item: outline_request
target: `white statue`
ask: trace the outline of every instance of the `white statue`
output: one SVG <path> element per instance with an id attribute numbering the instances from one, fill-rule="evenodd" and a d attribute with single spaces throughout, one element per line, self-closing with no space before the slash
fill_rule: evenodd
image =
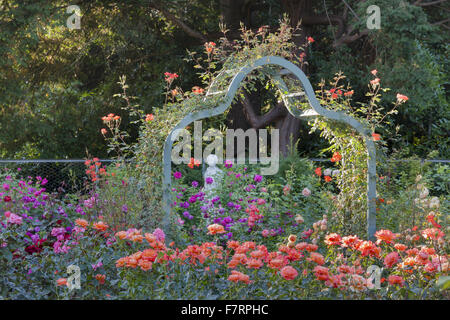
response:
<path id="1" fill-rule="evenodd" d="M 220 188 L 223 177 L 223 171 L 216 167 L 216 165 L 218 162 L 218 158 L 215 154 L 210 154 L 206 159 L 206 163 L 208 166 L 204 174 L 204 191 L 208 198 L 212 198 L 215 194 L 214 190 L 216 190 Z"/>

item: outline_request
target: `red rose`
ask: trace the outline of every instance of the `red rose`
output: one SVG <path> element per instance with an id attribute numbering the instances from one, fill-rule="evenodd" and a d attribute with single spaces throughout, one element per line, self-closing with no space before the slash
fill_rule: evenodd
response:
<path id="1" fill-rule="evenodd" d="M 6 196 L 3 198 L 4 202 L 10 202 L 11 201 L 11 197 L 10 196 Z"/>

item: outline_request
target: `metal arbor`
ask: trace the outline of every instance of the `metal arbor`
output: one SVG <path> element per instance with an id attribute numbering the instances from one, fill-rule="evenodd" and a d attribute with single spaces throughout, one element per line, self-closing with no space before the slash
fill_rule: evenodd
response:
<path id="1" fill-rule="evenodd" d="M 329 110 L 322 107 L 316 97 L 313 89 L 309 81 L 303 71 L 292 63 L 281 57 L 275 56 L 267 56 L 258 59 L 243 66 L 239 69 L 228 71 L 224 70 L 219 74 L 218 78 L 223 74 L 231 74 L 231 81 L 226 89 L 210 92 L 214 86 L 214 81 L 205 98 L 212 95 L 219 94 L 225 94 L 217 107 L 196 112 L 189 114 L 176 125 L 168 136 L 164 144 L 163 165 L 163 207 L 165 215 L 163 222 L 163 227 L 165 231 L 169 231 L 171 196 L 170 198 L 171 186 L 171 170 L 172 166 L 171 155 L 173 143 L 176 139 L 180 131 L 195 121 L 210 117 L 216 116 L 225 112 L 230 106 L 236 93 L 239 88 L 242 81 L 255 69 L 259 67 L 269 67 L 269 74 L 281 94 L 284 103 L 290 113 L 297 118 L 301 118 L 321 116 L 347 124 L 357 131 L 364 138 L 368 154 L 367 193 L 367 231 L 369 239 L 373 239 L 376 229 L 376 152 L 375 145 L 372 139 L 370 130 L 357 120 L 346 114 L 341 112 Z M 281 77 L 288 74 L 295 77 L 301 84 L 304 91 L 291 93 L 286 83 Z M 312 109 L 302 111 L 295 106 L 294 98 L 306 96 Z M 275 68 L 281 69 L 277 73 Z"/>

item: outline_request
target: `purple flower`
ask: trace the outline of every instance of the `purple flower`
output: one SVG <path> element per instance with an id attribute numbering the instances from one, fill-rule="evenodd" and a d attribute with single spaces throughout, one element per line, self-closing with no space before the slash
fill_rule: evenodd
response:
<path id="1" fill-rule="evenodd" d="M 192 187 L 195 187 L 193 188 L 198 187 L 199 183 L 196 181 L 192 181 Z"/>
<path id="2" fill-rule="evenodd" d="M 249 191 L 256 188 L 256 186 L 252 184 L 248 185 L 245 189 L 248 193 Z"/>
<path id="3" fill-rule="evenodd" d="M 262 176 L 260 175 L 255 175 L 254 177 L 254 181 L 257 182 L 261 182 L 262 180 Z"/>
<path id="4" fill-rule="evenodd" d="M 173 174 L 173 175 L 175 179 L 181 179 L 182 175 L 180 171 L 179 173 L 178 171 Z"/>
<path id="5" fill-rule="evenodd" d="M 187 209 L 190 205 L 189 202 L 181 202 L 180 205 L 180 207 L 185 208 Z"/>
<path id="6" fill-rule="evenodd" d="M 206 181 L 207 184 L 212 184 L 214 182 L 213 178 L 209 177 L 207 177 L 205 181 Z"/>
<path id="7" fill-rule="evenodd" d="M 228 168 L 232 168 L 233 165 L 233 161 L 231 160 L 225 160 L 225 167 Z"/>
<path id="8" fill-rule="evenodd" d="M 122 212 L 127 213 L 128 212 L 128 208 L 127 205 L 123 205 L 122 208 Z"/>
<path id="9" fill-rule="evenodd" d="M 94 271 L 99 268 L 103 265 L 101 260 L 99 261 L 95 264 L 93 264 L 91 265 Z"/>
<path id="10" fill-rule="evenodd" d="M 228 224 L 234 221 L 233 220 L 232 218 L 228 216 L 229 217 L 224 218 L 224 220 L 223 221 Z"/>
<path id="11" fill-rule="evenodd" d="M 193 218 L 193 217 L 188 211 L 184 211 L 186 212 L 183 212 L 183 216 L 190 220 L 194 219 Z"/>

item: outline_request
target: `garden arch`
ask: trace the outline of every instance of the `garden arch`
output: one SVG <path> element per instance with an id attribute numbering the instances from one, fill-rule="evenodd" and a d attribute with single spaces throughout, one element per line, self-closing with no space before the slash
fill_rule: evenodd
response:
<path id="1" fill-rule="evenodd" d="M 376 229 L 376 149 L 369 129 L 354 118 L 342 112 L 328 110 L 321 106 L 308 79 L 302 70 L 294 64 L 281 57 L 275 56 L 265 56 L 234 70 L 223 70 L 218 76 L 225 73 L 232 73 L 232 79 L 228 86 L 225 90 L 211 92 L 215 87 L 213 82 L 205 97 L 206 100 L 211 95 L 226 93 L 217 107 L 196 112 L 189 114 L 180 121 L 172 130 L 166 139 L 164 146 L 163 157 L 163 204 L 164 212 L 163 227 L 167 232 L 170 221 L 170 209 L 171 201 L 170 197 L 171 187 L 171 170 L 172 166 L 171 155 L 173 143 L 177 137 L 177 133 L 195 121 L 219 115 L 225 112 L 230 106 L 243 80 L 254 70 L 259 67 L 271 67 L 269 74 L 280 92 L 284 103 L 290 113 L 297 118 L 301 118 L 321 116 L 348 124 L 360 134 L 364 137 L 365 142 L 368 154 L 367 191 L 367 233 L 369 239 L 373 239 Z M 288 74 L 292 75 L 300 81 L 304 92 L 295 92 L 291 93 L 286 83 L 281 77 Z M 306 95 L 312 109 L 304 111 L 300 110 L 294 105 L 293 101 L 296 97 Z M 281 71 L 277 71 L 272 67 L 281 67 Z"/>

